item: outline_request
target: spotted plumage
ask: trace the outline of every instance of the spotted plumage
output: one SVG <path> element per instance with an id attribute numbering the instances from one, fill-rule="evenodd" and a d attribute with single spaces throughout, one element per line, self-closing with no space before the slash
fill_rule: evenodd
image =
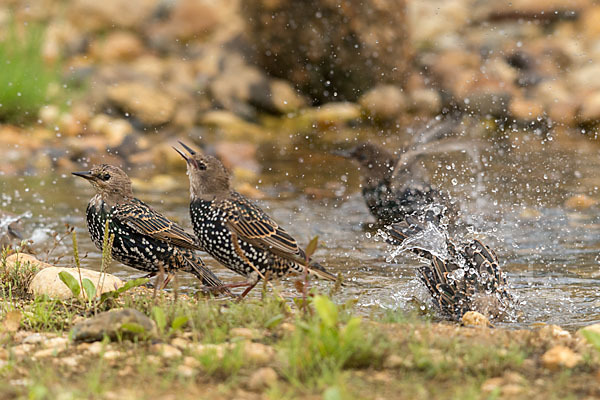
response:
<path id="1" fill-rule="evenodd" d="M 72 173 L 88 180 L 95 188 L 96 194 L 89 203 L 86 210 L 87 224 L 92 240 L 98 249 L 102 249 L 104 238 L 105 225 L 108 220 L 108 233 L 114 236 L 111 252 L 113 258 L 126 265 L 147 272 L 152 276 L 157 274 L 162 268 L 167 275 L 166 285 L 176 271 L 185 271 L 195 275 L 208 287 L 222 287 L 222 283 L 205 265 L 195 253 L 198 248 L 194 238 L 177 225 L 141 201 L 133 197 L 130 180 L 120 168 L 108 165 L 94 166 L 90 171 Z"/>
<path id="2" fill-rule="evenodd" d="M 443 314 L 452 319 L 458 320 L 468 311 L 476 311 L 493 318 L 502 318 L 507 315 L 511 308 L 513 300 L 509 290 L 505 274 L 501 271 L 496 253 L 480 241 L 476 239 L 455 244 L 449 238 L 445 237 L 446 247 L 446 255 L 435 254 L 424 246 L 416 245 L 409 246 L 412 252 L 426 260 L 427 264 L 419 268 L 419 276 L 432 296 L 438 308 Z M 390 226 L 388 242 L 397 245 L 406 244 L 405 241 L 425 232 L 429 223 L 435 223 L 424 218 L 408 217 L 405 221 Z"/>
<path id="3" fill-rule="evenodd" d="M 222 264 L 233 271 L 248 278 L 250 288 L 263 276 L 268 278 L 281 277 L 291 272 L 303 273 L 306 262 L 306 254 L 291 236 L 262 210 L 246 198 L 230 188 L 229 174 L 216 158 L 198 154 L 182 143 L 188 155 L 178 151 L 187 162 L 191 196 L 190 213 L 195 235 L 201 248 Z M 307 272 L 328 280 L 336 280 L 335 276 L 329 273 L 319 264 L 310 259 Z"/>
<path id="4" fill-rule="evenodd" d="M 338 151 L 334 153 L 353 160 L 359 163 L 363 177 L 362 182 L 362 194 L 371 213 L 380 223 L 389 224 L 402 221 L 408 216 L 421 213 L 425 210 L 437 208 L 436 215 L 440 218 L 444 215 L 454 216 L 456 210 L 448 195 L 435 188 L 428 180 L 424 171 L 414 156 L 402 160 L 384 148 L 364 141 L 348 151 Z"/>

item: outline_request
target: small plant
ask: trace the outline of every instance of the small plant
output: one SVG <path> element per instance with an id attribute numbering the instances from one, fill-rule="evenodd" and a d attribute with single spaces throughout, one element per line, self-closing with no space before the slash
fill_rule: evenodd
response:
<path id="1" fill-rule="evenodd" d="M 600 333 L 598 332 L 587 329 L 583 329 L 582 328 L 581 333 L 587 341 L 589 343 L 598 351 L 600 352 Z"/>
<path id="2" fill-rule="evenodd" d="M 39 269 L 38 267 L 28 262 L 15 261 L 12 265 L 8 265 L 6 261 L 8 255 L 11 250 L 9 247 L 4 248 L 0 257 L 0 288 L 4 291 L 9 291 L 13 295 L 19 297 L 26 297 L 31 281 Z"/>
<path id="3" fill-rule="evenodd" d="M 48 89 L 51 84 L 59 81 L 59 72 L 57 67 L 47 66 L 43 59 L 42 49 L 44 30 L 42 26 L 36 24 L 18 25 L 13 21 L 0 35 L 0 61 L 1 65 L 0 82 L 0 121 L 19 122 L 34 118 L 38 110 L 48 101 Z"/>

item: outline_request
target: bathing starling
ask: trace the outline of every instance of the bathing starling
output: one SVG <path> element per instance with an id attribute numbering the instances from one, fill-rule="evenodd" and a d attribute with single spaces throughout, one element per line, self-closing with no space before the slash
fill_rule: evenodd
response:
<path id="1" fill-rule="evenodd" d="M 334 151 L 335 154 L 357 161 L 360 166 L 363 177 L 362 182 L 362 193 L 366 203 L 372 215 L 382 224 L 389 224 L 404 220 L 407 216 L 424 212 L 429 209 L 437 208 L 438 220 L 444 215 L 454 216 L 455 206 L 450 200 L 447 194 L 440 191 L 428 182 L 426 175 L 421 166 L 417 161 L 417 156 L 413 153 L 407 153 L 410 157 L 399 158 L 386 149 L 371 143 L 364 142 L 357 145 L 348 151 Z"/>
<path id="2" fill-rule="evenodd" d="M 149 273 L 148 277 L 156 275 L 162 269 L 167 275 L 163 284 L 164 288 L 178 270 L 191 273 L 201 280 L 203 284 L 210 288 L 219 288 L 224 285 L 205 265 L 195 251 L 199 249 L 193 236 L 188 234 L 179 226 L 151 208 L 143 202 L 133 197 L 130 178 L 119 167 L 102 164 L 84 172 L 73 172 L 73 174 L 89 181 L 97 192 L 87 205 L 87 224 L 92 240 L 98 249 L 102 250 L 106 220 L 109 220 L 109 231 L 114 237 L 111 253 L 113 258 L 126 265 Z"/>
<path id="3" fill-rule="evenodd" d="M 187 154 L 175 149 L 186 160 L 190 185 L 191 198 L 190 211 L 194 232 L 201 247 L 223 265 L 235 272 L 246 277 L 248 282 L 240 286 L 249 286 L 242 295 L 243 298 L 256 284 L 262 278 L 282 277 L 290 272 L 304 273 L 306 263 L 306 254 L 291 236 L 262 210 L 242 195 L 231 189 L 229 174 L 220 161 L 213 157 L 199 154 L 180 142 Z M 307 272 L 323 279 L 335 281 L 336 276 L 328 272 L 319 264 L 309 260 Z"/>
<path id="4" fill-rule="evenodd" d="M 501 271 L 496 254 L 487 246 L 477 239 L 455 244 L 444 234 L 438 231 L 445 242 L 445 251 L 441 249 L 431 250 L 426 248 L 431 246 L 423 245 L 432 234 L 428 229 L 437 229 L 435 221 L 429 216 L 418 218 L 410 215 L 406 220 L 391 226 L 388 231 L 388 243 L 404 246 L 420 257 L 426 260 L 427 264 L 419 268 L 419 276 L 429 291 L 442 314 L 454 320 L 459 320 L 468 311 L 476 311 L 493 318 L 501 318 L 506 315 L 514 300 L 509 292 L 505 274 Z"/>

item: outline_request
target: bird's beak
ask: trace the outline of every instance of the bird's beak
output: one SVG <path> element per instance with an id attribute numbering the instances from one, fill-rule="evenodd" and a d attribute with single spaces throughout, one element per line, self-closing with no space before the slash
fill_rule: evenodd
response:
<path id="1" fill-rule="evenodd" d="M 198 166 L 195 159 L 192 157 L 197 154 L 194 150 L 179 140 L 178 142 L 184 149 L 184 150 L 187 154 L 174 147 L 173 147 L 181 156 L 189 164 L 191 164 L 197 168 Z"/>
<path id="2" fill-rule="evenodd" d="M 84 178 L 84 179 L 91 180 L 94 178 L 94 175 L 92 175 L 91 171 L 82 171 L 80 172 L 72 172 L 72 176 L 73 175 Z"/>

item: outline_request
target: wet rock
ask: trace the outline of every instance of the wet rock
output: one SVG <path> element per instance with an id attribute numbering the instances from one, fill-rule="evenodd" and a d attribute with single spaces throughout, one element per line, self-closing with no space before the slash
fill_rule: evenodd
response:
<path id="1" fill-rule="evenodd" d="M 212 126 L 222 131 L 225 136 L 225 139 L 233 141 L 242 139 L 247 140 L 265 140 L 269 138 L 268 132 L 264 131 L 263 128 L 258 125 L 247 122 L 230 112 L 229 111 L 211 111 L 206 113 L 201 117 L 199 122 L 204 125 Z"/>
<path id="2" fill-rule="evenodd" d="M 563 18 L 571 18 L 580 13 L 589 6 L 590 0 L 574 0 L 566 2 L 559 0 L 517 0 L 505 3 L 501 2 L 486 2 L 478 3 L 478 7 L 473 12 L 475 20 L 494 20 L 492 21 L 505 20 L 532 19 L 537 21 L 546 20 L 552 21 Z"/>
<path id="3" fill-rule="evenodd" d="M 391 120 L 398 117 L 407 107 L 407 99 L 401 88 L 394 85 L 386 84 L 388 85 L 378 85 L 366 92 L 358 101 L 367 114 L 377 119 L 384 120 Z"/>
<path id="4" fill-rule="evenodd" d="M 547 351 L 543 354 L 541 360 L 544 367 L 551 370 L 557 370 L 563 367 L 572 368 L 576 366 L 581 360 L 581 356 L 573 351 L 569 348 L 561 345 L 558 345 L 553 347 Z"/>
<path id="5" fill-rule="evenodd" d="M 105 62 L 111 62 L 132 60 L 140 55 L 144 52 L 144 46 L 138 36 L 130 32 L 124 31 L 117 31 L 109 34 L 101 45 L 98 56 Z"/>
<path id="6" fill-rule="evenodd" d="M 136 29 L 140 28 L 153 15 L 159 0 L 141 0 L 134 2 L 123 0 L 105 0 L 101 1 L 91 0 L 75 0 L 68 7 L 69 20 L 73 25 L 86 32 L 119 28 Z"/>
<path id="7" fill-rule="evenodd" d="M 526 121 L 533 121 L 544 116 L 544 108 L 542 104 L 534 100 L 527 99 L 520 97 L 515 97 L 510 103 L 509 111 L 511 115 L 519 120 Z"/>
<path id="8" fill-rule="evenodd" d="M 248 384 L 248 389 L 255 391 L 260 391 L 272 386 L 277 382 L 278 376 L 276 372 L 273 368 L 267 367 L 263 367 L 255 371 L 250 377 Z"/>
<path id="9" fill-rule="evenodd" d="M 338 103 L 328 103 L 319 107 L 305 110 L 305 115 L 317 123 L 324 126 L 341 124 L 350 121 L 359 119 L 361 116 L 361 109 L 357 104 L 346 102 L 342 102 Z"/>
<path id="10" fill-rule="evenodd" d="M 103 312 L 74 326 L 72 333 L 72 337 L 74 341 L 92 342 L 101 340 L 106 336 L 112 340 L 123 339 L 146 339 L 156 335 L 156 328 L 154 322 L 149 318 L 137 310 L 126 308 Z"/>
<path id="11" fill-rule="evenodd" d="M 255 56 L 257 63 L 268 71 L 269 75 L 289 80 L 312 98 L 320 102 L 335 100 L 355 100 L 364 92 L 380 82 L 404 85 L 411 58 L 409 49 L 405 1 L 391 0 L 368 1 L 350 0 L 340 6 L 334 2 L 319 0 L 307 7 L 305 3 L 292 0 L 271 1 L 261 0 L 243 1 L 242 12 L 246 19 L 246 32 L 250 43 L 256 46 Z"/>
<path id="12" fill-rule="evenodd" d="M 564 206 L 568 209 L 580 211 L 588 209 L 598 204 L 596 200 L 584 194 L 577 194 L 579 195 L 574 195 L 565 200 Z"/>
<path id="13" fill-rule="evenodd" d="M 143 124 L 147 126 L 153 126 L 165 124 L 170 121 L 173 116 L 176 104 L 172 97 L 167 95 L 164 90 L 137 82 L 124 82 L 124 83 L 111 87 L 107 91 L 107 98 L 118 107 L 125 112 L 129 113 Z"/>
<path id="14" fill-rule="evenodd" d="M 118 278 L 110 274 L 102 274 L 96 271 L 85 269 L 78 270 L 74 268 L 57 267 L 51 266 L 38 271 L 33 278 L 29 287 L 29 292 L 36 296 L 46 295 L 52 298 L 61 299 L 67 299 L 73 296 L 71 290 L 60 280 L 59 275 L 62 271 L 69 273 L 79 282 L 79 271 L 81 274 L 81 279 L 87 278 L 94 284 L 98 295 L 107 292 L 115 290 L 122 286 L 123 282 Z M 79 296 L 84 296 L 83 289 Z"/>
<path id="15" fill-rule="evenodd" d="M 431 89 L 414 89 L 410 94 L 409 102 L 410 104 L 410 109 L 420 113 L 424 113 L 430 115 L 435 115 L 439 113 L 441 109 L 442 103 L 441 96 L 437 90 Z"/>
<path id="16" fill-rule="evenodd" d="M 474 311 L 468 311 L 462 316 L 461 321 L 464 326 L 473 327 L 490 327 L 492 326 L 488 318 L 478 312 Z"/>

